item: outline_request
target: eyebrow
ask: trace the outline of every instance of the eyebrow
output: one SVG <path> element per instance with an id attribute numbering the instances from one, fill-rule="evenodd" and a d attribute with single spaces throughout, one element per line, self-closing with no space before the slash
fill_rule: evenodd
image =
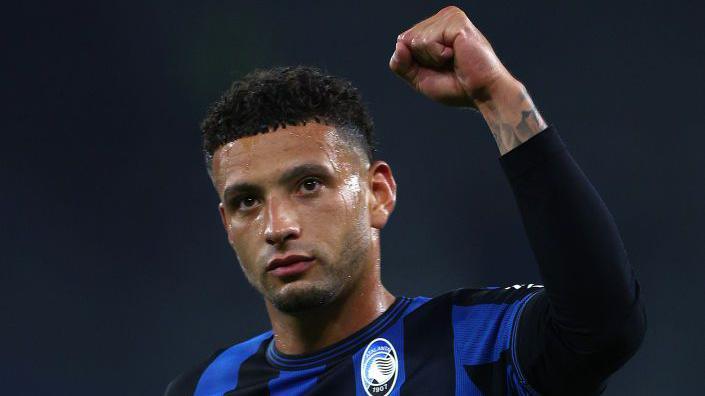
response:
<path id="1" fill-rule="evenodd" d="M 311 163 L 305 163 L 293 167 L 285 171 L 278 179 L 278 184 L 282 185 L 287 184 L 294 180 L 298 179 L 304 176 L 313 174 L 321 176 L 330 176 L 331 173 L 328 167 L 319 164 Z M 255 184 L 247 182 L 236 182 L 225 188 L 223 194 L 224 200 L 228 200 L 230 197 L 243 192 L 261 192 L 261 187 Z"/>

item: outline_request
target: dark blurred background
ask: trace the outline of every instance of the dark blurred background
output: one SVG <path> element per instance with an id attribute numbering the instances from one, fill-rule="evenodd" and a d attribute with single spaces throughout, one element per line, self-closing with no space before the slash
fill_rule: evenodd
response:
<path id="1" fill-rule="evenodd" d="M 247 284 L 226 241 L 216 208 L 218 201 L 202 162 L 198 125 L 207 107 L 234 79 L 256 67 L 307 63 L 352 80 L 361 90 L 375 118 L 383 158 L 392 164 L 400 190 L 397 209 L 383 235 L 383 278 L 388 288 L 400 296 L 436 295 L 451 288 L 541 282 L 511 192 L 497 161 L 498 151 L 479 113 L 440 106 L 412 91 L 386 67 L 398 34 L 447 4 L 438 2 L 225 2 L 42 2 L 2 7 L 2 104 L 0 263 L 1 395 L 160 395 L 171 378 L 219 348 L 269 329 L 261 299 Z M 705 35 L 703 2 L 654 2 L 479 1 L 458 3 L 490 40 L 504 63 L 529 89 L 545 118 L 555 125 L 613 213 L 643 288 L 650 325 L 642 349 L 612 379 L 606 395 L 672 395 L 705 393 L 705 303 L 705 209 L 704 155 Z"/>

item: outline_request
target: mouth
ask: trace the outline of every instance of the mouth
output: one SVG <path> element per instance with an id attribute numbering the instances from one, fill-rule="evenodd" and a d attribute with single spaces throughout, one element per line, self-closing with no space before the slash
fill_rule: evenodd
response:
<path id="1" fill-rule="evenodd" d="M 278 277 L 289 277 L 298 275 L 304 272 L 313 265 L 314 257 L 296 254 L 289 255 L 280 257 L 276 257 L 269 262 L 266 268 L 266 271 L 271 274 Z"/>

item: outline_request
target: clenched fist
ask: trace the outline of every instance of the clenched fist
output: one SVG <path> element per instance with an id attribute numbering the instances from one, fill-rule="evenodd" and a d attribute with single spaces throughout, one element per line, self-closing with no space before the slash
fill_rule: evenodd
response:
<path id="1" fill-rule="evenodd" d="M 495 139 L 501 154 L 505 154 L 545 129 L 547 125 L 534 105 L 523 84 L 514 78 L 499 60 L 488 41 L 472 23 L 464 12 L 457 7 L 449 6 L 398 36 L 395 50 L 390 60 L 389 67 L 418 91 L 434 100 L 448 105 L 473 107 L 481 112 Z"/>
<path id="2" fill-rule="evenodd" d="M 511 75 L 496 56 L 489 42 L 473 24 L 462 10 L 454 6 L 449 6 L 404 32 L 398 36 L 395 50 L 390 60 L 389 67 L 398 75 L 408 82 L 417 90 L 435 101 L 454 106 L 469 106 L 476 107 L 476 101 L 484 99 L 497 83 L 514 80 Z"/>

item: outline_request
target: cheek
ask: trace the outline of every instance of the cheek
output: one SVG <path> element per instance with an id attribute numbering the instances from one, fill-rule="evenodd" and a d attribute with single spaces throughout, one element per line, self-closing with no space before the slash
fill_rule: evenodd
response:
<path id="1" fill-rule="evenodd" d="M 348 222 L 353 222 L 356 227 L 364 227 L 369 226 L 369 220 L 366 196 L 366 192 L 362 186 L 357 175 L 351 175 L 346 178 L 342 188 L 339 190 L 339 197 L 345 207 L 346 218 Z"/>
<path id="2" fill-rule="evenodd" d="M 339 190 L 339 194 L 342 200 L 345 201 L 346 205 L 353 207 L 357 205 L 361 200 L 361 196 L 363 191 L 360 182 L 359 175 L 353 174 L 346 177 L 343 182 L 341 187 Z"/>
<path id="3" fill-rule="evenodd" d="M 232 223 L 227 232 L 229 241 L 236 254 L 241 265 L 246 268 L 251 267 L 255 262 L 257 258 L 257 250 L 256 231 L 252 225 L 245 226 Z"/>
<path id="4" fill-rule="evenodd" d="M 369 229 L 369 217 L 367 213 L 367 205 L 363 190 L 358 187 L 351 188 L 342 188 L 330 194 L 326 200 L 315 207 L 311 208 L 311 212 L 306 214 L 306 218 L 310 219 L 309 226 L 319 236 L 328 240 L 337 239 L 336 243 L 340 243 L 352 231 L 359 233 Z"/>

